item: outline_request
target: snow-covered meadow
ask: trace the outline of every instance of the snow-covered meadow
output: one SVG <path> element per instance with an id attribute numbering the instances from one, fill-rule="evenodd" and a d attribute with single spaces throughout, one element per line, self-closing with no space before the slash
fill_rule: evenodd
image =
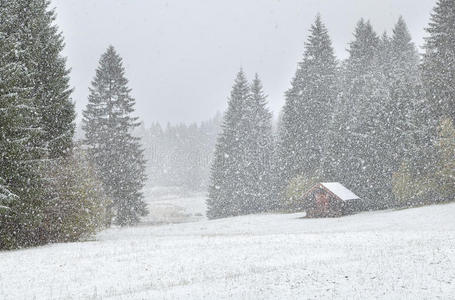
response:
<path id="1" fill-rule="evenodd" d="M 144 188 L 145 199 L 144 200 L 149 208 L 149 213 L 146 217 L 142 219 L 141 225 L 159 225 L 173 223 L 180 223 L 193 222 L 203 220 L 206 218 L 206 197 L 204 193 L 185 193 L 180 188 L 158 187 Z"/>
<path id="2" fill-rule="evenodd" d="M 455 203 L 405 210 L 372 212 L 334 219 L 302 219 L 301 214 L 265 215 L 247 216 L 210 221 L 202 220 L 185 223 L 154 226 L 149 224 L 123 229 L 113 228 L 100 233 L 94 241 L 55 245 L 10 252 L 0 252 L 0 299 L 218 299 L 222 298 L 245 299 L 294 299 L 321 298 L 354 299 L 376 298 L 389 299 L 455 299 Z"/>

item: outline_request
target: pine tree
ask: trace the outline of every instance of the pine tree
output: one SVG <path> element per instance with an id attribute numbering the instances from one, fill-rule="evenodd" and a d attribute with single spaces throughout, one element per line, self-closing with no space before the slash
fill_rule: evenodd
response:
<path id="1" fill-rule="evenodd" d="M 10 4 L 10 14 L 17 16 L 13 29 L 27 50 L 23 58 L 31 77 L 32 87 L 32 95 L 40 115 L 40 126 L 43 130 L 42 145 L 48 149 L 50 158 L 56 158 L 67 156 L 72 147 L 75 124 L 74 125 L 75 114 L 74 103 L 70 100 L 72 90 L 69 86 L 69 71 L 66 67 L 66 60 L 61 54 L 64 47 L 63 37 L 54 23 L 56 18 L 54 10 L 49 10 L 50 0 L 17 0 Z"/>
<path id="2" fill-rule="evenodd" d="M 42 218 L 41 178 L 39 168 L 41 159 L 45 157 L 46 153 L 40 146 L 42 131 L 39 127 L 39 119 L 33 96 L 33 83 L 30 71 L 25 64 L 28 53 L 21 36 L 16 31 L 16 24 L 20 18 L 17 14 L 13 13 L 14 3 L 1 2 L 0 11 L 0 164 L 0 249 L 8 249 L 36 245 L 42 242 L 37 230 Z"/>
<path id="3" fill-rule="evenodd" d="M 391 39 L 385 42 L 384 38 L 381 42 L 382 49 L 386 49 L 387 56 L 382 58 L 381 63 L 389 91 L 391 101 L 384 104 L 383 110 L 385 111 L 383 123 L 385 128 L 384 135 L 387 142 L 382 148 L 383 166 L 384 174 L 390 178 L 391 174 L 397 171 L 403 160 L 409 161 L 415 153 L 415 149 L 422 147 L 422 142 L 419 137 L 419 133 L 423 128 L 425 124 L 418 124 L 417 121 L 421 112 L 420 107 L 422 104 L 423 99 L 421 91 L 421 83 L 419 69 L 419 55 L 409 33 L 404 19 L 400 17 L 393 30 L 393 35 Z M 392 181 L 384 186 L 390 198 L 392 193 Z M 389 202 L 393 201 L 391 198 Z"/>
<path id="4" fill-rule="evenodd" d="M 387 119 L 388 110 L 391 104 L 387 83 L 379 62 L 379 46 L 380 40 L 369 23 L 362 20 L 357 24 L 354 41 L 350 43 L 350 56 L 344 67 L 343 92 L 337 105 L 337 110 L 331 131 L 331 140 L 334 150 L 331 154 L 334 160 L 331 164 L 332 168 L 331 173 L 334 179 L 343 183 L 369 202 L 370 206 L 375 208 L 384 206 L 384 202 L 390 201 L 387 191 L 388 184 L 391 180 L 384 169 L 384 154 L 383 147 L 388 143 L 386 133 L 388 128 Z"/>
<path id="5" fill-rule="evenodd" d="M 378 62 L 380 66 L 382 66 L 383 70 L 386 75 L 390 75 L 391 73 L 391 67 L 392 67 L 391 63 L 393 54 L 392 45 L 392 39 L 388 34 L 385 30 L 379 40 L 378 49 Z"/>
<path id="6" fill-rule="evenodd" d="M 422 98 L 421 87 L 421 78 L 419 70 L 419 55 L 410 35 L 404 20 L 401 16 L 393 30 L 393 36 L 391 42 L 391 47 L 392 53 L 390 63 L 390 72 L 385 74 L 389 83 L 390 95 L 393 104 L 387 121 L 390 125 L 389 133 L 390 137 L 390 143 L 396 155 L 392 158 L 391 165 L 397 166 L 399 157 L 408 156 L 412 142 L 410 136 L 414 130 L 411 124 L 414 122 L 414 115 L 417 107 Z"/>
<path id="7" fill-rule="evenodd" d="M 441 117 L 448 116 L 455 121 L 455 24 L 455 0 L 438 0 L 435 7 L 429 24 L 426 30 L 429 35 L 425 40 L 425 51 L 422 68 L 424 84 L 427 96 L 432 105 L 432 117 L 435 128 Z"/>
<path id="8" fill-rule="evenodd" d="M 245 118 L 247 114 L 246 107 L 246 103 L 250 95 L 250 89 L 246 78 L 242 70 L 238 74 L 235 80 L 228 103 L 228 108 L 224 116 L 222 127 L 222 132 L 219 136 L 216 147 L 211 172 L 211 180 L 207 202 L 207 216 L 212 219 L 217 218 L 240 215 L 244 213 L 244 203 L 246 196 L 245 179 L 243 171 L 245 167 L 245 138 L 247 131 L 245 125 Z"/>
<path id="9" fill-rule="evenodd" d="M 427 203 L 436 201 L 440 198 L 441 191 L 447 189 L 447 185 L 443 187 L 437 186 L 445 180 L 439 178 L 441 171 L 441 166 L 450 161 L 440 155 L 439 145 L 441 137 L 441 128 L 450 128 L 447 117 L 453 121 L 455 116 L 454 102 L 455 94 L 454 84 L 455 72 L 453 66 L 455 62 L 455 25 L 454 21 L 455 11 L 455 2 L 451 0 L 438 0 L 427 29 L 429 35 L 425 40 L 425 52 L 421 69 L 423 89 L 420 96 L 411 109 L 411 134 L 407 149 L 409 153 L 406 157 L 408 170 L 411 177 L 416 179 L 417 185 L 421 190 L 419 195 L 413 195 L 418 203 Z"/>
<path id="10" fill-rule="evenodd" d="M 244 213 L 254 213 L 266 211 L 277 206 L 276 202 L 274 199 L 273 186 L 274 182 L 273 175 L 273 166 L 274 144 L 272 130 L 272 115 L 267 108 L 267 98 L 263 91 L 263 86 L 257 74 L 250 87 L 250 96 L 246 102 L 246 115 L 245 119 L 246 125 L 246 132 L 244 137 L 246 149 L 246 156 L 244 157 L 246 168 L 242 171 L 245 172 L 246 196 L 244 203 Z"/>
<path id="11" fill-rule="evenodd" d="M 331 120 L 330 116 L 337 96 L 337 63 L 327 29 L 318 16 L 310 31 L 310 35 L 305 45 L 305 51 L 303 60 L 298 67 L 290 89 L 286 93 L 286 101 L 283 111 L 279 134 L 278 160 L 279 167 L 278 171 L 280 175 L 278 181 L 285 185 L 294 177 L 298 175 L 312 177 L 323 170 L 322 165 L 326 155 L 327 130 Z M 280 186 L 282 191 L 284 186 Z"/>
<path id="12" fill-rule="evenodd" d="M 113 199 L 116 218 L 116 223 L 122 226 L 137 223 L 140 216 L 146 215 L 147 211 L 141 191 L 145 181 L 145 162 L 140 144 L 140 139 L 132 136 L 132 131 L 140 125 L 132 114 L 134 110 L 135 100 L 131 97 L 121 57 L 117 53 L 111 45 L 101 57 L 100 63 L 90 89 L 89 102 L 86 109 L 83 113 L 83 128 L 86 134 L 85 143 L 88 147 L 89 158 L 98 170 L 98 174 L 108 195 Z"/>

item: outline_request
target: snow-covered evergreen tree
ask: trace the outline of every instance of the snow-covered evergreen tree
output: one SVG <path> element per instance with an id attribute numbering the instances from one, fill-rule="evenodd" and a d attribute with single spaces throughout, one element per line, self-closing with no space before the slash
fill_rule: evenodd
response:
<path id="1" fill-rule="evenodd" d="M 392 65 L 391 63 L 393 54 L 392 45 L 392 39 L 385 30 L 380 38 L 378 46 L 378 62 L 380 66 L 382 66 L 384 74 L 390 74 L 392 73 L 391 69 Z"/>
<path id="2" fill-rule="evenodd" d="M 419 116 L 422 112 L 420 108 L 424 105 L 423 101 L 419 68 L 419 56 L 416 48 L 412 41 L 404 19 L 400 17 L 394 28 L 392 37 L 388 40 L 383 38 L 380 45 L 382 54 L 386 53 L 380 61 L 387 83 L 390 95 L 390 102 L 385 102 L 383 107 L 385 120 L 382 120 L 385 130 L 384 132 L 386 144 L 382 146 L 382 161 L 384 173 L 389 179 L 393 173 L 396 172 L 404 160 L 409 161 L 415 154 L 416 149 L 422 147 L 421 135 L 420 133 L 427 126 L 418 123 Z M 386 194 L 391 195 L 392 186 L 391 181 L 384 187 Z"/>
<path id="3" fill-rule="evenodd" d="M 425 52 L 421 66 L 423 90 L 421 94 L 413 104 L 410 114 L 411 135 L 405 163 L 395 177 L 399 178 L 405 174 L 409 178 L 404 184 L 411 182 L 415 188 L 413 192 L 401 193 L 407 196 L 401 198 L 412 204 L 421 204 L 452 200 L 450 194 L 453 190 L 454 183 L 453 176 L 453 161 L 445 153 L 450 153 L 450 141 L 453 137 L 453 122 L 455 115 L 454 103 L 455 93 L 455 71 L 454 67 L 455 63 L 455 2 L 451 0 L 438 0 L 427 29 L 429 35 L 425 40 Z"/>
<path id="4" fill-rule="evenodd" d="M 114 204 L 115 222 L 120 225 L 137 224 L 139 217 L 147 214 L 146 206 L 143 200 L 142 190 L 145 180 L 145 162 L 140 144 L 140 138 L 132 136 L 132 131 L 140 125 L 135 117 L 131 116 L 134 111 L 135 100 L 131 96 L 121 58 L 111 45 L 101 57 L 100 63 L 90 89 L 89 102 L 83 114 L 83 126 L 86 136 L 85 143 L 88 147 L 89 158 L 94 164 L 98 170 L 98 174 L 108 195 L 112 198 Z"/>
<path id="5" fill-rule="evenodd" d="M 330 123 L 332 111 L 337 95 L 337 64 L 333 48 L 327 30 L 319 15 L 310 30 L 310 35 L 305 45 L 304 57 L 297 70 L 290 89 L 286 93 L 286 102 L 284 107 L 279 129 L 278 148 L 278 182 L 281 190 L 294 177 L 300 175 L 312 177 L 317 173 L 322 171 L 322 167 L 327 147 L 327 130 Z"/>
<path id="6" fill-rule="evenodd" d="M 211 174 L 211 180 L 207 202 L 207 216 L 212 219 L 243 214 L 243 206 L 246 194 L 243 170 L 245 167 L 245 137 L 246 133 L 245 120 L 245 116 L 247 115 L 246 104 L 250 95 L 250 90 L 247 79 L 242 69 L 237 75 L 231 93 L 228 104 L 228 108 L 224 116 L 222 127 L 222 132 L 219 137 L 217 142 Z"/>
<path id="7" fill-rule="evenodd" d="M 273 167 L 274 143 L 272 129 L 272 115 L 267 107 L 267 98 L 263 91 L 263 87 L 257 73 L 252 83 L 250 89 L 251 94 L 246 103 L 247 114 L 245 118 L 246 126 L 246 131 L 244 136 L 246 149 L 245 150 L 245 171 L 246 197 L 244 204 L 244 212 L 249 213 L 256 213 L 277 207 L 273 188 L 274 180 Z"/>
<path id="8" fill-rule="evenodd" d="M 40 162 L 46 155 L 46 151 L 41 146 L 40 141 L 43 133 L 39 126 L 40 120 L 33 98 L 33 82 L 26 64 L 28 52 L 23 40 L 15 27 L 20 17 L 13 11 L 14 3 L 2 1 L 0 8 L 0 249 L 6 249 L 36 245 L 41 242 L 36 230 L 39 226 L 42 216 L 41 178 L 39 170 Z"/>
<path id="9" fill-rule="evenodd" d="M 362 20 L 357 24 L 354 41 L 350 43 L 349 51 L 350 55 L 344 66 L 343 91 L 339 101 L 330 136 L 333 150 L 331 154 L 332 160 L 330 173 L 332 178 L 343 183 L 349 188 L 368 201 L 371 206 L 376 207 L 390 201 L 386 189 L 390 180 L 384 167 L 385 154 L 383 148 L 387 143 L 388 115 L 391 102 L 386 80 L 379 62 L 379 46 L 380 40 L 374 31 L 370 23 Z"/>
<path id="10" fill-rule="evenodd" d="M 10 14 L 17 16 L 13 29 L 19 37 L 26 52 L 23 59 L 31 77 L 32 87 L 32 95 L 40 115 L 40 126 L 43 131 L 42 142 L 43 146 L 48 148 L 50 158 L 58 158 L 67 155 L 71 149 L 75 126 L 74 122 L 75 116 L 74 104 L 71 99 L 72 90 L 69 86 L 69 70 L 66 66 L 66 59 L 62 55 L 64 44 L 63 37 L 55 23 L 55 12 L 49 8 L 50 0 L 16 0 L 9 3 Z"/>
<path id="11" fill-rule="evenodd" d="M 409 143 L 415 143 L 410 136 L 416 130 L 411 126 L 418 126 L 413 119 L 416 109 L 421 101 L 422 95 L 421 90 L 421 78 L 419 70 L 419 54 L 413 42 L 404 19 L 400 17 L 393 31 L 393 35 L 391 41 L 391 52 L 389 72 L 385 74 L 388 81 L 390 90 L 390 96 L 392 100 L 392 105 L 388 120 L 389 126 L 389 140 L 395 154 L 392 158 L 391 165 L 399 165 L 398 161 L 401 156 L 407 156 L 410 149 Z"/>
<path id="12" fill-rule="evenodd" d="M 431 17 L 431 20 L 426 30 L 429 35 L 425 40 L 425 51 L 422 68 L 424 85 L 426 89 L 427 98 L 432 103 L 432 118 L 434 119 L 435 127 L 440 118 L 446 115 L 455 121 L 455 20 L 455 0 L 438 0 Z"/>
<path id="13" fill-rule="evenodd" d="M 212 165 L 211 180 L 209 188 L 209 196 L 207 202 L 208 210 L 207 214 L 209 218 L 216 218 L 262 212 L 275 208 L 273 182 L 273 167 L 274 147 L 272 129 L 272 116 L 267 107 L 267 99 L 263 91 L 262 84 L 257 74 L 250 87 L 242 69 L 236 77 L 222 125 L 222 132 L 219 136 L 216 147 L 214 160 Z"/>

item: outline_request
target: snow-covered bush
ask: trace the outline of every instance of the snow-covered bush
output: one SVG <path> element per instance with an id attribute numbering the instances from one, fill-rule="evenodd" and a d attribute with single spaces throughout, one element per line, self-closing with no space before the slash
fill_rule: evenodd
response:
<path id="1" fill-rule="evenodd" d="M 70 242 L 85 238 L 104 227 L 111 218 L 108 213 L 111 202 L 105 195 L 104 191 L 100 182 L 96 179 L 92 168 L 87 161 L 82 150 L 76 149 L 72 156 L 62 161 L 49 170 L 46 175 L 48 180 L 47 193 L 47 199 L 44 214 L 44 218 L 42 226 L 42 230 L 48 242 Z"/>

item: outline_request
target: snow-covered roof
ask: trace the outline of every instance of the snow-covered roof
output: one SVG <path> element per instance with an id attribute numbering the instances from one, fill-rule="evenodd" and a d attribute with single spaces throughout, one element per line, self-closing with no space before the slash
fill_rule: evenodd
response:
<path id="1" fill-rule="evenodd" d="M 321 183 L 324 187 L 332 193 L 334 194 L 342 200 L 344 201 L 360 199 L 360 198 L 351 191 L 341 184 L 337 182 L 327 182 L 325 183 Z"/>

